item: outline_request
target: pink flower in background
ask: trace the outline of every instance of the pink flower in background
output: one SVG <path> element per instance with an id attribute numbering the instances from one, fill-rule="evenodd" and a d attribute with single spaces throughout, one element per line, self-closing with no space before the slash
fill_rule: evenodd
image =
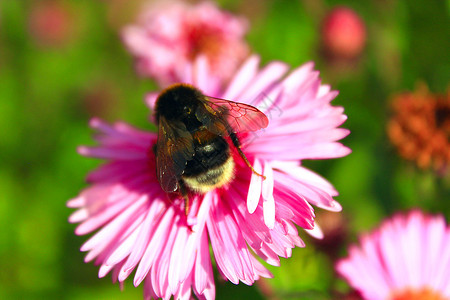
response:
<path id="1" fill-rule="evenodd" d="M 336 7 L 324 18 L 321 30 L 322 32 L 322 41 L 323 47 L 327 55 L 334 59 L 353 59 L 358 57 L 362 52 L 366 43 L 366 27 L 364 22 L 358 14 L 352 9 L 345 7 Z"/>
<path id="2" fill-rule="evenodd" d="M 195 5 L 191 5 L 181 2 L 162 2 L 157 5 L 144 9 L 136 24 L 125 27 L 122 33 L 123 40 L 129 52 L 135 57 L 137 70 L 142 76 L 149 76 L 157 80 L 163 86 L 182 80 L 178 75 L 179 68 L 183 69 L 185 65 L 194 61 L 198 55 L 206 56 L 209 65 L 214 74 L 225 80 L 229 79 L 249 53 L 248 47 L 243 38 L 247 30 L 247 22 L 243 19 L 218 9 L 214 3 L 206 2 Z"/>
<path id="3" fill-rule="evenodd" d="M 363 295 L 364 299 L 383 300 L 389 299 L 394 300 L 439 300 L 450 299 L 450 230 L 442 216 L 429 216 L 416 209 L 406 215 L 399 214 L 385 221 L 380 227 L 370 234 L 363 235 L 360 241 L 360 246 L 352 246 L 349 250 L 349 257 L 338 261 L 336 268 L 339 273 L 356 289 Z"/>
<path id="4" fill-rule="evenodd" d="M 192 290 L 199 299 L 214 299 L 215 291 L 210 248 L 221 276 L 236 284 L 241 281 L 249 286 L 260 277 L 271 277 L 269 271 L 258 261 L 257 256 L 272 265 L 280 265 L 279 257 L 289 257 L 293 247 L 305 245 L 298 234 L 296 225 L 309 230 L 314 228 L 314 211 L 311 205 L 338 212 L 342 208 L 333 198 L 338 193 L 325 179 L 300 165 L 301 159 L 324 159 L 345 156 L 351 151 L 337 141 L 349 134 L 348 130 L 338 128 L 346 119 L 342 108 L 329 105 L 338 93 L 321 84 L 318 72 L 313 70 L 313 63 L 308 63 L 289 73 L 287 65 L 275 61 L 260 70 L 258 57 L 251 57 L 245 62 L 226 90 L 220 90 L 209 70 L 207 59 L 198 59 L 191 69 L 186 67 L 183 81 L 199 88 L 207 95 L 251 104 L 263 111 L 270 120 L 269 127 L 259 132 L 239 135 L 244 152 L 256 170 L 266 176 L 265 181 L 251 171 L 237 154 L 233 154 L 235 165 L 235 178 L 230 184 L 193 198 L 189 215 L 185 215 L 183 198 L 170 201 L 159 185 L 156 175 L 155 157 L 152 149 L 157 139 L 157 134 L 136 129 L 124 123 L 109 125 L 97 119 L 91 120 L 91 126 L 99 131 L 97 147 L 79 147 L 81 155 L 105 159 L 106 163 L 90 174 L 88 180 L 91 186 L 82 191 L 80 195 L 68 202 L 68 207 L 79 208 L 70 218 L 70 222 L 82 223 L 75 229 L 77 234 L 82 235 L 98 231 L 82 246 L 81 251 L 87 251 L 86 262 L 94 260 L 100 266 L 99 277 L 111 272 L 114 281 L 123 282 L 135 269 L 134 282 L 136 286 L 144 281 L 144 297 L 169 299 L 172 295 L 177 299 L 190 299 Z M 148 95 L 147 101 L 152 109 L 157 93 Z"/>
<path id="5" fill-rule="evenodd" d="M 29 31 L 34 40 L 41 46 L 50 46 L 52 47 L 63 46 L 68 43 L 76 31 L 74 11 L 71 7 L 59 1 L 36 1 L 31 7 L 28 23 Z"/>

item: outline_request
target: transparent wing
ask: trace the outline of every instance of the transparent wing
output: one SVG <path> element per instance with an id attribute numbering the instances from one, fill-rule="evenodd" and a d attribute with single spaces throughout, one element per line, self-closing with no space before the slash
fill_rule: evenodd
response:
<path id="1" fill-rule="evenodd" d="M 185 125 L 181 122 L 173 122 L 169 123 L 164 117 L 160 117 L 159 122 L 159 128 L 156 155 L 157 177 L 162 188 L 166 192 L 175 192 L 178 188 L 178 182 L 185 168 L 187 161 L 192 159 L 194 153 L 194 149 L 192 136 L 186 129 Z"/>
<path id="2" fill-rule="evenodd" d="M 231 133 L 255 131 L 268 127 L 269 121 L 266 115 L 256 108 L 250 105 L 212 97 L 207 97 L 204 101 L 204 106 L 200 105 L 196 113 L 197 118 L 199 119 L 208 130 L 221 135 Z"/>

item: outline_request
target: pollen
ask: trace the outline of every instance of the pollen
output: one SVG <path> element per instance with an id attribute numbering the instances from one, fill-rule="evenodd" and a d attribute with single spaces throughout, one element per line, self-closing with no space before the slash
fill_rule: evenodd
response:
<path id="1" fill-rule="evenodd" d="M 422 88 L 412 93 L 405 93 L 397 95 L 393 98 L 392 107 L 393 114 L 388 124 L 388 134 L 390 140 L 404 159 L 414 161 L 420 169 L 426 169 L 430 168 L 443 175 L 449 172 L 450 154 L 450 91 L 445 95 L 437 95 L 431 94 L 426 88 Z"/>

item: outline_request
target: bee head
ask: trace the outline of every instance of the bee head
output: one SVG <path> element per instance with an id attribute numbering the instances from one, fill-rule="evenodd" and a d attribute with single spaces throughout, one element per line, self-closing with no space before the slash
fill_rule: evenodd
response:
<path id="1" fill-rule="evenodd" d="M 205 96 L 199 90 L 188 84 L 175 84 L 170 86 L 161 92 L 157 99 L 155 108 L 157 121 L 160 115 L 169 120 L 179 120 L 193 116 L 199 103 Z"/>

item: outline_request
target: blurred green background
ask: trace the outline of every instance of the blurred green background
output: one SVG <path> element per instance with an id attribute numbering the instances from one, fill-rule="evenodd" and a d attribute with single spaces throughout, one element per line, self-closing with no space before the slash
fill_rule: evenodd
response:
<path id="1" fill-rule="evenodd" d="M 143 101 L 144 93 L 156 89 L 156 84 L 135 75 L 132 58 L 125 50 L 117 34 L 122 25 L 132 22 L 139 1 L 112 0 L 104 1 L 55 1 L 64 10 L 62 21 L 46 32 L 39 32 L 36 17 L 41 1 L 0 0 L 0 299 L 142 299 L 142 287 L 134 288 L 129 279 L 123 292 L 107 278 L 98 279 L 96 265 L 84 263 L 79 248 L 87 238 L 73 235 L 74 226 L 66 221 L 72 210 L 65 207 L 65 202 L 85 187 L 84 176 L 100 162 L 80 157 L 76 152 L 77 145 L 92 144 L 92 132 L 86 124 L 91 117 L 98 116 L 109 121 L 124 120 L 141 128 L 149 129 L 148 112 Z M 345 256 L 345 245 L 356 240 L 357 234 L 375 227 L 382 219 L 396 211 L 416 207 L 450 216 L 449 178 L 440 178 L 430 171 L 419 170 L 412 163 L 401 160 L 387 138 L 386 123 L 389 117 L 389 101 L 393 93 L 415 89 L 417 82 L 424 82 L 432 92 L 446 93 L 450 77 L 450 23 L 449 19 L 450 1 L 428 0 L 317 1 L 255 0 L 248 1 L 218 0 L 220 7 L 247 17 L 250 22 L 248 41 L 254 52 L 259 53 L 263 61 L 282 60 L 295 67 L 310 60 L 314 60 L 324 82 L 341 92 L 333 104 L 344 106 L 349 120 L 343 125 L 353 133 L 342 141 L 354 151 L 350 156 L 336 160 L 304 162 L 305 164 L 331 181 L 341 194 L 337 199 L 342 205 L 348 233 L 334 255 Z M 333 258 L 302 231 L 307 245 L 306 249 L 295 249 L 291 259 L 282 259 L 280 268 L 270 268 L 276 278 L 259 282 L 257 286 L 250 287 L 217 281 L 217 299 L 260 299 L 267 298 L 290 299 L 334 299 L 339 292 L 345 293 L 349 287 L 334 275 Z M 322 57 L 320 49 L 320 23 L 327 11 L 338 5 L 348 5 L 361 16 L 367 27 L 367 45 L 361 57 L 349 68 L 337 67 Z"/>

